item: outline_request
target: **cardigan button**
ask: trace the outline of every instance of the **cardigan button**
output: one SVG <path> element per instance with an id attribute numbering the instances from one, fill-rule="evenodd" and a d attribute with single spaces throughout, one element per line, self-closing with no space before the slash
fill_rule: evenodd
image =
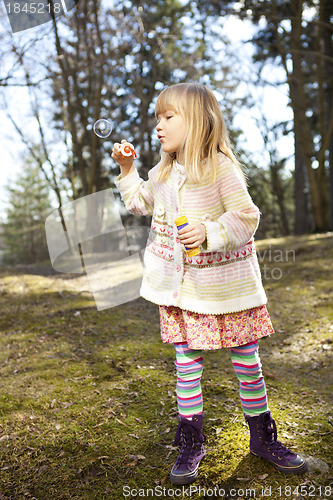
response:
<path id="1" fill-rule="evenodd" d="M 163 206 L 159 205 L 160 206 L 157 206 L 156 210 L 156 214 L 159 216 L 163 216 L 165 213 L 165 208 Z"/>
<path id="2" fill-rule="evenodd" d="M 178 264 L 176 268 L 177 272 L 180 272 L 181 270 L 181 266 L 179 265 Z"/>
<path id="3" fill-rule="evenodd" d="M 173 295 L 174 298 L 177 298 L 178 296 L 178 292 L 174 292 Z"/>

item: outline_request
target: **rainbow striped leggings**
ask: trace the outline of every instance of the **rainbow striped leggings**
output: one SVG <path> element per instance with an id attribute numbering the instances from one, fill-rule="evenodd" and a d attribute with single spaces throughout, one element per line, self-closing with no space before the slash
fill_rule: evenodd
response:
<path id="1" fill-rule="evenodd" d="M 261 368 L 257 342 L 252 342 L 245 345 L 231 348 L 231 360 L 237 377 L 239 382 L 241 404 L 245 414 L 252 416 L 258 415 L 268 410 L 268 404 L 265 384 Z M 203 368 L 203 354 L 202 350 L 190 350 L 186 342 L 180 343 L 175 343 L 176 354 L 177 382 L 177 399 L 179 414 L 188 418 L 203 412 L 203 401 L 201 387 L 201 379 Z"/>

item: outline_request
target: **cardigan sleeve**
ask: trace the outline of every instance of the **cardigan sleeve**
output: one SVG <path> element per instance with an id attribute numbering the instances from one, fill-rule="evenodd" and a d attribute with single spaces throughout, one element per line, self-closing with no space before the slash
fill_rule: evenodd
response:
<path id="1" fill-rule="evenodd" d="M 124 177 L 121 177 L 121 173 L 114 181 L 120 192 L 122 198 L 128 211 L 137 215 L 150 215 L 153 213 L 154 203 L 154 194 L 155 190 L 154 188 L 153 175 L 159 165 L 157 165 L 148 173 L 148 182 L 141 179 L 136 169 L 135 169 Z"/>
<path id="2" fill-rule="evenodd" d="M 219 165 L 219 171 L 217 180 L 219 192 L 224 210 L 224 213 L 215 221 L 206 221 L 202 222 L 206 229 L 206 240 L 205 251 L 210 252 L 226 252 L 235 250 L 249 242 L 253 236 L 259 224 L 260 212 L 252 200 L 248 192 L 245 182 L 237 168 L 232 162 L 228 161 Z"/>

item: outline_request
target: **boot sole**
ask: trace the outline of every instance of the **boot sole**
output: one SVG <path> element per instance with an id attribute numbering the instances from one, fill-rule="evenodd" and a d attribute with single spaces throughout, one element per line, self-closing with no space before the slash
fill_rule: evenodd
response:
<path id="1" fill-rule="evenodd" d="M 286 474 L 293 474 L 300 475 L 306 472 L 307 470 L 307 464 L 305 461 L 297 467 L 288 467 L 280 466 L 272 461 L 271 461 L 266 458 L 262 457 L 259 455 L 250 450 L 253 455 L 261 458 L 272 465 L 273 466 L 278 470 Z"/>
<path id="2" fill-rule="evenodd" d="M 184 485 L 189 484 L 193 482 L 197 479 L 198 475 L 198 472 L 199 464 L 198 464 L 195 470 L 185 475 L 174 475 L 171 470 L 170 477 L 170 481 L 175 485 Z"/>

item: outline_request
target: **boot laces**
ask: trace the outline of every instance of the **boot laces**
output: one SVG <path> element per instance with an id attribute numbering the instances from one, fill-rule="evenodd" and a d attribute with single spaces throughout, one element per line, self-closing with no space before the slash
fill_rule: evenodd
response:
<path id="1" fill-rule="evenodd" d="M 179 422 L 176 432 L 174 443 L 176 445 L 178 445 L 182 437 L 182 445 L 179 456 L 176 461 L 176 465 L 185 465 L 189 463 L 193 464 L 196 452 L 201 448 L 201 444 L 206 440 L 204 434 L 189 423 Z"/>
<path id="2" fill-rule="evenodd" d="M 290 451 L 287 447 L 277 440 L 277 430 L 275 421 L 272 419 L 268 419 L 270 420 L 264 421 L 264 428 L 263 426 L 265 443 L 267 446 L 267 450 L 272 452 L 276 454 L 281 457 L 288 455 L 294 455 L 294 453 Z"/>

